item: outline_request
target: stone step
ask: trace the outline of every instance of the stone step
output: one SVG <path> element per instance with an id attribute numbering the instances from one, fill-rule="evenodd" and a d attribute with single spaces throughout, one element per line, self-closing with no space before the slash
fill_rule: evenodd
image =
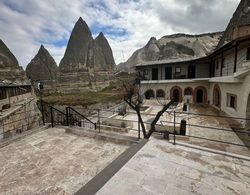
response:
<path id="1" fill-rule="evenodd" d="M 98 130 L 90 130 L 79 127 L 66 127 L 65 129 L 66 133 L 70 133 L 81 136 L 86 136 L 91 138 L 98 139 L 106 141 L 114 142 L 115 143 L 129 145 L 136 143 L 136 144 L 139 143 L 138 140 L 138 138 L 130 136 L 123 135 L 116 133 L 112 133 L 102 130 L 101 129 L 100 134 Z"/>
<path id="2" fill-rule="evenodd" d="M 112 126 L 106 125 L 101 125 L 101 129 L 106 131 L 109 132 L 125 133 L 128 133 L 129 132 L 129 128 L 124 128 Z"/>

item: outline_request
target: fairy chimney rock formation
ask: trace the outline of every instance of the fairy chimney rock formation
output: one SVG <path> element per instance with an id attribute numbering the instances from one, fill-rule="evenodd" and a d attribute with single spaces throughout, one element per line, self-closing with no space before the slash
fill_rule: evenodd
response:
<path id="1" fill-rule="evenodd" d="M 84 81 L 91 80 L 91 76 L 92 77 L 98 80 L 98 76 L 95 75 L 99 72 L 108 71 L 112 71 L 115 64 L 113 56 L 112 51 L 107 40 L 103 34 L 104 33 L 100 33 L 96 39 L 93 39 L 91 32 L 88 26 L 85 21 L 81 18 L 79 18 L 75 25 L 73 29 L 66 49 L 65 54 L 59 65 L 60 76 L 62 81 L 66 81 L 67 75 L 71 78 L 70 80 L 80 81 L 82 79 L 86 79 Z"/>
<path id="2" fill-rule="evenodd" d="M 43 45 L 42 44 L 37 54 L 36 55 L 27 66 L 26 69 L 26 73 L 29 78 L 34 81 L 51 81 L 56 80 L 57 70 L 57 65 L 55 61 L 48 51 L 45 49 Z"/>
<path id="3" fill-rule="evenodd" d="M 0 40 L 0 80 L 4 80 L 8 81 L 15 82 L 19 83 L 27 81 L 27 78 L 23 69 L 20 67 L 18 62 L 16 58 L 12 53 L 1 39 Z"/>

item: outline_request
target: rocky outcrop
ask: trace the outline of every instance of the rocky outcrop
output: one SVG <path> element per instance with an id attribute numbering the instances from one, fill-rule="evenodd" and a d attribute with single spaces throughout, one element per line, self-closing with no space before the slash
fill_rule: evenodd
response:
<path id="1" fill-rule="evenodd" d="M 101 49 L 101 53 L 103 54 L 105 67 L 103 67 L 103 69 L 112 70 L 114 69 L 115 63 L 112 50 L 107 40 L 102 32 L 96 37 L 95 41 L 96 45 Z"/>
<path id="2" fill-rule="evenodd" d="M 26 69 L 26 73 L 29 79 L 30 78 L 34 81 L 52 81 L 56 79 L 57 73 L 57 66 L 55 61 L 48 51 L 45 49 L 43 45 L 42 44 L 37 54 L 36 55 L 27 66 Z"/>
<path id="3" fill-rule="evenodd" d="M 78 77 L 80 72 L 81 73 L 83 72 L 89 75 L 88 77 L 93 77 L 94 74 L 100 71 L 112 71 L 114 67 L 115 63 L 113 57 L 112 51 L 110 47 L 108 42 L 101 32 L 98 37 L 94 40 L 91 33 L 89 28 L 85 21 L 81 18 L 79 18 L 74 27 L 69 40 L 65 54 L 59 65 L 59 70 L 61 74 L 75 74 L 75 77 Z"/>
<path id="4" fill-rule="evenodd" d="M 27 81 L 27 78 L 23 69 L 20 67 L 18 62 L 16 58 L 4 43 L 0 38 L 0 80 L 4 80 L 14 82 L 18 82 L 16 83 Z"/>
<path id="5" fill-rule="evenodd" d="M 235 39 L 249 34 L 250 28 L 250 1 L 248 0 L 241 0 L 228 25 L 219 43 L 218 44 L 217 48 L 219 48 L 226 44 L 227 43 Z"/>
<path id="6" fill-rule="evenodd" d="M 217 32 L 215 33 L 210 33 L 198 35 L 178 34 L 171 35 L 165 36 L 157 40 L 156 38 L 152 37 L 149 41 L 143 48 L 139 49 L 133 53 L 131 57 L 124 63 L 119 64 L 117 67 L 119 71 L 134 72 L 135 70 L 135 65 L 146 62 L 151 61 L 165 60 L 174 59 L 192 59 L 206 56 L 213 51 L 216 47 L 220 39 L 222 32 Z"/>

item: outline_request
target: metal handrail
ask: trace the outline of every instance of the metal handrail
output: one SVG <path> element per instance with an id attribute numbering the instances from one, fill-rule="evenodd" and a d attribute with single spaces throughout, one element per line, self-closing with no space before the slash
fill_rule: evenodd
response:
<path id="1" fill-rule="evenodd" d="M 58 112 L 66 116 L 67 115 L 63 112 L 59 110 L 52 106 L 51 107 L 50 105 L 51 109 L 53 109 Z"/>
<path id="2" fill-rule="evenodd" d="M 89 122 L 95 126 L 95 130 L 96 128 L 96 123 L 95 123 L 86 117 L 82 114 L 77 111 L 71 107 L 67 107 L 66 109 L 68 109 L 70 111 L 71 110 L 77 114 L 78 115 L 85 119 Z"/>
<path id="3" fill-rule="evenodd" d="M 53 110 L 54 110 L 63 115 L 66 119 L 67 121 L 67 115 L 63 112 L 57 109 L 52 106 L 50 106 L 50 110 L 51 120 L 51 125 L 53 129 L 54 125 L 54 121 Z"/>
<path id="4" fill-rule="evenodd" d="M 175 111 L 176 114 L 183 114 L 188 115 L 201 116 L 212 117 L 225 118 L 230 119 L 245 120 L 250 120 L 250 118 L 233 117 L 227 116 L 217 115 L 203 114 L 188 112 L 181 112 Z M 175 112 L 173 111 L 167 111 L 165 112 L 171 113 Z"/>

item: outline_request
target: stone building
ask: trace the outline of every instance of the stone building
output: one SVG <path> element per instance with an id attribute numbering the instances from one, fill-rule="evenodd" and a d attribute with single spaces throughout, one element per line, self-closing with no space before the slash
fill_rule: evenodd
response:
<path id="1" fill-rule="evenodd" d="M 11 105 L 29 98 L 32 96 L 31 91 L 31 85 L 26 84 L 24 85 L 9 83 L 4 82 L 0 82 L 0 109 L 1 111 L 5 109 L 3 108 L 7 108 L 11 107 Z"/>
<path id="2" fill-rule="evenodd" d="M 212 105 L 217 108 L 234 117 L 250 118 L 250 19 L 250 8 L 249 1 L 242 0 L 239 5 L 217 47 L 211 54 L 201 58 L 181 59 L 183 60 L 172 59 L 161 61 L 154 61 L 136 65 L 136 68 L 144 78 L 141 84 L 141 89 L 146 98 L 164 97 L 168 99 L 173 99 L 178 102 L 203 103 Z M 249 122 L 246 122 L 246 125 L 250 126 Z"/>
<path id="3" fill-rule="evenodd" d="M 31 85 L 19 85 L 5 82 L 1 82 L 0 85 L 0 139 L 1 139 L 13 136 L 22 132 L 33 128 L 38 126 L 41 122 L 41 117 L 38 109 L 36 103 L 36 99 L 33 97 Z"/>

